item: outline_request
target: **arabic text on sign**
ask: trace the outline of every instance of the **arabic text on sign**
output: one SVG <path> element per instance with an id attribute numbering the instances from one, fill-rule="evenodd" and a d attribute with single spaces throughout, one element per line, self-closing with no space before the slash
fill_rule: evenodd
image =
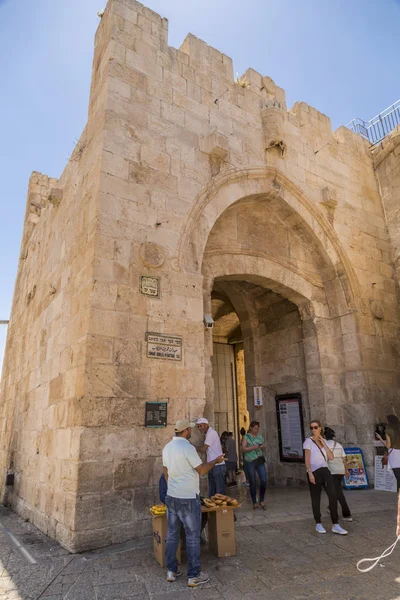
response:
<path id="1" fill-rule="evenodd" d="M 160 345 L 148 343 L 148 357 L 153 358 L 164 358 L 179 361 L 181 360 L 181 349 L 179 346 L 178 348 L 174 346 Z"/>

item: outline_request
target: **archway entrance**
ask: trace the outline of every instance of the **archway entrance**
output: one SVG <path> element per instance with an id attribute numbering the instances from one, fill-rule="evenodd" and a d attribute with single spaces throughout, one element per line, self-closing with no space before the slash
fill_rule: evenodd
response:
<path id="1" fill-rule="evenodd" d="M 280 465 L 277 421 L 275 406 L 276 395 L 292 393 L 301 394 L 305 416 L 309 417 L 309 406 L 306 365 L 305 361 L 303 324 L 298 307 L 291 301 L 261 284 L 239 279 L 221 277 L 215 280 L 211 296 L 212 315 L 215 323 L 214 327 L 211 359 L 213 387 L 212 403 L 214 424 L 220 435 L 224 431 L 233 431 L 238 441 L 241 427 L 247 430 L 252 419 L 260 421 L 263 434 L 266 440 L 266 451 L 270 480 L 276 483 L 289 484 L 304 478 L 304 469 L 296 465 Z M 254 406 L 254 386 L 263 386 L 263 405 L 259 407 Z"/>
<path id="2" fill-rule="evenodd" d="M 280 394 L 301 394 L 303 419 L 317 418 L 334 427 L 342 438 L 346 435 L 345 412 L 348 349 L 343 345 L 342 318 L 351 323 L 355 316 L 349 303 L 353 297 L 340 262 L 331 263 L 335 249 L 326 238 L 320 239 L 311 229 L 309 223 L 291 205 L 293 197 L 283 199 L 274 188 L 273 193 L 251 194 L 229 203 L 227 189 L 216 196 L 215 206 L 205 206 L 200 228 L 193 231 L 187 256 L 187 267 L 195 270 L 200 256 L 203 285 L 204 313 L 212 315 L 215 322 L 213 334 L 209 329 L 205 337 L 206 396 L 205 412 L 219 431 L 232 430 L 237 434 L 243 424 L 246 430 L 250 420 L 255 417 L 261 424 L 267 440 L 267 456 L 270 480 L 288 484 L 304 479 L 304 467 L 300 464 L 281 462 L 275 399 Z M 254 407 L 253 392 L 255 386 L 262 388 L 264 402 L 262 408 Z M 359 351 L 356 346 L 350 360 L 352 368 L 359 367 Z M 206 226 L 214 213 L 216 217 L 205 238 Z M 239 356 L 243 362 L 242 377 L 238 375 Z"/>

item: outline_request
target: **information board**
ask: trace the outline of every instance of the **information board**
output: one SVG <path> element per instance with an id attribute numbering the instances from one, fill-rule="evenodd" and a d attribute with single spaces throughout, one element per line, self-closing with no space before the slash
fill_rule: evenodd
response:
<path id="1" fill-rule="evenodd" d="M 388 468 L 388 466 L 382 467 L 382 456 L 375 456 L 374 485 L 374 489 L 377 490 L 393 492 L 397 492 L 397 482 L 394 474 L 392 470 Z"/>
<path id="2" fill-rule="evenodd" d="M 278 427 L 280 460 L 283 462 L 304 462 L 304 453 L 303 449 L 304 435 L 301 395 L 300 393 L 283 395 L 276 396 L 276 407 Z"/>
<path id="3" fill-rule="evenodd" d="M 154 428 L 163 427 L 167 427 L 167 401 L 163 402 L 146 402 L 145 411 L 145 427 Z"/>
<path id="4" fill-rule="evenodd" d="M 368 477 L 365 463 L 362 451 L 359 447 L 354 447 L 352 448 L 344 448 L 346 455 L 347 463 L 347 467 L 350 475 L 349 479 L 344 478 L 343 480 L 345 489 L 367 489 L 369 485 Z"/>

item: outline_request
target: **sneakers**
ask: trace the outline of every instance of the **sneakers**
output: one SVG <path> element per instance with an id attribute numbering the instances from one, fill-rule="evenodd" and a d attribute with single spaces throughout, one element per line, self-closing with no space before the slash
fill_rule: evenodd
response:
<path id="1" fill-rule="evenodd" d="M 209 577 L 206 573 L 201 572 L 200 573 L 197 577 L 191 578 L 188 579 L 188 587 L 196 587 L 206 583 L 209 581 Z"/>
<path id="2" fill-rule="evenodd" d="M 334 524 L 332 527 L 332 533 L 335 533 L 341 535 L 346 535 L 349 533 L 338 524 Z"/>
<path id="3" fill-rule="evenodd" d="M 204 573 L 200 572 L 200 573 L 197 577 L 191 578 L 188 579 L 188 586 L 191 587 L 196 587 L 209 581 L 209 576 Z M 167 570 L 167 581 L 170 582 L 175 582 L 177 577 L 181 576 L 181 572 L 179 569 L 175 572 Z"/>
<path id="4" fill-rule="evenodd" d="M 343 520 L 348 522 L 352 522 L 353 520 L 354 519 L 350 516 L 348 517 L 343 517 Z"/>
<path id="5" fill-rule="evenodd" d="M 177 580 L 175 579 L 181 575 L 181 572 L 178 568 L 177 572 L 169 571 L 168 569 L 167 574 L 167 581 L 169 582 L 173 582 Z"/>
<path id="6" fill-rule="evenodd" d="M 317 523 L 315 529 L 319 534 L 326 534 L 326 530 L 325 529 L 321 523 Z"/>

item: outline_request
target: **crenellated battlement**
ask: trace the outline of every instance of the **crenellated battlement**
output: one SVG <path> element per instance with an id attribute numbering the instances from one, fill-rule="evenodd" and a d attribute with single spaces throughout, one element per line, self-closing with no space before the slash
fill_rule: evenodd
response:
<path id="1" fill-rule="evenodd" d="M 302 128 L 307 124 L 302 133 L 311 140 L 320 138 L 318 144 L 333 134 L 329 118 L 303 102 L 296 103 L 287 114 L 285 92 L 271 78 L 249 68 L 235 81 L 231 58 L 192 34 L 188 34 L 179 49 L 168 46 L 168 21 L 134 0 L 109 0 L 97 32 L 90 106 L 103 96 L 101 92 L 108 81 L 108 92 L 128 101 L 134 101 L 136 108 L 140 108 L 141 100 L 148 103 L 147 108 L 154 106 L 152 112 L 164 119 L 187 129 L 187 122 L 196 123 L 196 129 L 205 135 L 215 129 L 228 136 L 240 133 L 247 137 L 246 127 L 259 132 L 259 147 L 273 148 L 276 140 L 280 143 L 287 135 L 285 123 L 289 122 L 293 125 Z M 276 117 L 271 132 L 263 132 L 267 118 L 261 116 L 261 110 L 279 106 L 280 113 L 286 118 Z M 275 131 L 279 120 L 281 124 L 279 132 Z M 186 111 L 193 115 L 193 119 L 185 115 Z M 276 156 L 285 154 L 279 150 Z"/>

